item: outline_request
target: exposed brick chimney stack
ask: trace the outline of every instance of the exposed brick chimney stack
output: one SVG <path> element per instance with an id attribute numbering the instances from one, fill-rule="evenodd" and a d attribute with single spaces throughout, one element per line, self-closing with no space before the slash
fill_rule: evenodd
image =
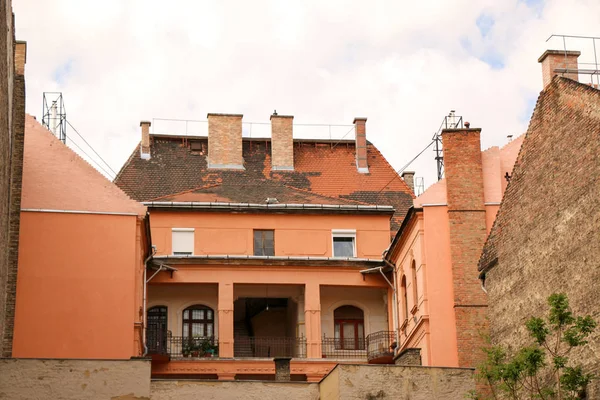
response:
<path id="1" fill-rule="evenodd" d="M 367 147 L 366 134 L 366 124 L 367 118 L 363 117 L 358 117 L 354 119 L 353 123 L 355 126 L 355 133 L 356 163 L 358 172 L 363 173 L 368 173 Z"/>
<path id="2" fill-rule="evenodd" d="M 150 159 L 151 156 L 149 130 L 151 125 L 151 121 L 141 121 L 140 123 L 142 136 L 141 143 L 140 151 L 140 155 L 142 159 Z"/>
<path id="3" fill-rule="evenodd" d="M 483 185 L 482 162 L 480 139 L 481 129 L 446 129 L 442 131 L 443 153 L 446 184 L 453 285 L 455 318 L 458 347 L 458 359 L 460 367 L 475 367 L 485 358 L 481 350 L 485 344 L 481 334 L 488 328 L 485 316 L 487 301 L 486 297 L 480 286 L 477 273 L 478 261 L 487 236 Z"/>
<path id="4" fill-rule="evenodd" d="M 275 113 L 270 117 L 272 134 L 271 139 L 271 148 L 272 170 L 293 170 L 294 168 L 293 130 L 293 116 L 281 115 Z"/>
<path id="5" fill-rule="evenodd" d="M 20 75 L 24 75 L 25 70 L 26 58 L 26 53 L 27 45 L 26 41 L 15 41 L 15 51 L 14 58 L 15 70 L 15 74 Z"/>
<path id="6" fill-rule="evenodd" d="M 413 192 L 415 191 L 414 184 L 414 178 L 415 172 L 413 171 L 404 171 L 401 176 L 405 182 L 410 188 Z"/>
<path id="7" fill-rule="evenodd" d="M 555 75 L 560 75 L 573 80 L 578 81 L 578 73 L 577 75 L 578 64 L 577 60 L 581 53 L 577 51 L 551 50 L 547 50 L 539 57 L 538 62 L 542 64 L 543 84 L 544 88 L 548 86 Z"/>
<path id="8" fill-rule="evenodd" d="M 244 169 L 243 165 L 242 148 L 242 114 L 225 114 L 209 113 L 207 117 L 208 121 L 208 168 L 231 169 Z"/>

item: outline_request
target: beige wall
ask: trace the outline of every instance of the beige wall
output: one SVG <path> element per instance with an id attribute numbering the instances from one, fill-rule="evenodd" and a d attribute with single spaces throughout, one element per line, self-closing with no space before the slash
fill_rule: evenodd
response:
<path id="1" fill-rule="evenodd" d="M 426 400 L 436 399 L 453 400 L 464 400 L 469 392 L 475 389 L 473 369 L 459 368 L 417 367 L 373 365 L 344 365 L 340 364 L 327 376 L 320 383 L 320 400 L 397 399 Z"/>
<path id="2" fill-rule="evenodd" d="M 200 398 L 215 400 L 234 400 L 238 399 L 251 400 L 319 400 L 319 384 L 315 383 L 294 382 L 282 383 L 252 381 L 242 382 L 192 381 L 153 381 L 151 384 L 152 400 L 195 400 Z"/>
<path id="3" fill-rule="evenodd" d="M 275 256 L 332 256 L 332 229 L 356 229 L 356 237 L 357 257 L 380 259 L 382 251 L 386 249 L 390 243 L 389 230 L 389 215 L 310 215 L 193 213 L 162 212 L 152 211 L 152 232 L 153 244 L 157 246 L 157 255 L 167 255 L 172 253 L 172 228 L 194 228 L 194 255 L 253 255 L 253 229 L 275 229 Z"/>
<path id="4" fill-rule="evenodd" d="M 343 287 L 321 286 L 321 310 L 322 334 L 328 337 L 334 337 L 334 310 L 341 306 L 348 305 L 354 306 L 363 310 L 364 318 L 365 336 L 373 332 L 389 330 L 388 319 L 387 294 L 387 290 L 383 289 L 369 288 Z"/>
<path id="5" fill-rule="evenodd" d="M 150 360 L 135 360 L 119 361 L 105 360 L 29 359 L 0 359 L 0 398 L 14 400 L 48 399 L 61 400 L 105 399 L 124 400 L 148 400 L 150 396 Z"/>
<path id="6" fill-rule="evenodd" d="M 172 333 L 173 336 L 182 336 L 182 318 L 183 310 L 193 305 L 200 304 L 212 308 L 214 312 L 214 324 L 215 336 L 218 337 L 218 285 L 214 284 L 182 284 L 178 285 L 148 285 L 148 310 L 152 307 L 161 305 L 168 307 L 168 328 Z"/>

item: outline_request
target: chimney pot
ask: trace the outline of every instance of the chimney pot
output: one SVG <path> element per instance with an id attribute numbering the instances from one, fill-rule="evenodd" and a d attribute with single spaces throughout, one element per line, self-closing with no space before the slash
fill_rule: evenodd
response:
<path id="1" fill-rule="evenodd" d="M 538 61 L 542 66 L 543 85 L 545 89 L 551 82 L 554 76 L 561 74 L 560 75 L 573 80 L 578 81 L 578 64 L 577 60 L 581 53 L 579 51 L 551 50 L 547 50 L 539 57 Z"/>
<path id="2" fill-rule="evenodd" d="M 470 127 L 470 121 L 469 123 L 468 121 L 464 123 L 465 126 L 468 130 Z"/>
<path id="3" fill-rule="evenodd" d="M 366 129 L 366 125 L 367 117 L 355 117 L 353 123 L 355 126 L 355 143 L 356 161 L 357 169 L 359 173 L 369 173 L 368 165 L 367 152 Z"/>
<path id="4" fill-rule="evenodd" d="M 151 121 L 141 121 L 140 123 L 142 134 L 141 144 L 140 151 L 140 155 L 142 159 L 150 159 L 151 156 L 150 145 L 149 129 L 151 125 Z"/>
<path id="5" fill-rule="evenodd" d="M 415 172 L 413 171 L 404 171 L 401 176 L 402 178 L 414 193 L 415 188 L 414 187 L 414 178 Z"/>
<path id="6" fill-rule="evenodd" d="M 287 115 L 277 115 L 276 110 L 270 118 L 271 122 L 271 150 L 272 170 L 294 171 L 294 157 L 293 134 L 293 116 Z"/>

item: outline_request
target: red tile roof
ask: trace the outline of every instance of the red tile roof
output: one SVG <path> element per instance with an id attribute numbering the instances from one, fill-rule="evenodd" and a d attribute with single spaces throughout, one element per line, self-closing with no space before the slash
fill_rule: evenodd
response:
<path id="1" fill-rule="evenodd" d="M 319 141 L 295 141 L 294 146 L 295 171 L 271 171 L 270 140 L 244 139 L 243 146 L 244 170 L 207 169 L 207 138 L 193 139 L 201 144 L 202 151 L 190 150 L 190 140 L 178 137 L 152 136 L 151 157 L 148 161 L 140 158 L 139 144 L 116 178 L 114 182 L 133 198 L 142 201 L 158 200 L 173 201 L 212 201 L 264 203 L 267 197 L 277 198 L 280 203 L 391 205 L 397 210 L 392 219 L 392 231 L 397 230 L 408 209 L 412 205 L 413 193 L 376 148 L 369 142 L 368 151 L 369 173 L 364 174 L 357 172 L 354 142 L 343 142 L 336 144 Z"/>

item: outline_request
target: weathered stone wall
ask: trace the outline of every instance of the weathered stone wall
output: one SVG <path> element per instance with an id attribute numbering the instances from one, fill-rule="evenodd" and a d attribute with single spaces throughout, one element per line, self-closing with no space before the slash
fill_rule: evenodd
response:
<path id="1" fill-rule="evenodd" d="M 0 399 L 21 400 L 42 399 L 65 400 L 102 399 L 125 400 L 143 399 L 148 400 L 150 396 L 150 360 L 132 360 L 122 361 L 100 360 L 16 359 L 0 359 Z"/>
<path id="2" fill-rule="evenodd" d="M 225 400 L 235 400 L 239 399 L 250 400 L 319 400 L 319 387 L 318 383 L 294 382 L 285 383 L 281 382 L 239 381 L 164 381 L 156 380 L 151 382 L 151 400 L 194 400 L 198 399 Z"/>
<path id="3" fill-rule="evenodd" d="M 0 54 L 4 55 L 0 62 L 0 356 L 10 357 L 12 350 L 12 336 L 14 320 L 14 308 L 15 304 L 20 202 L 25 111 L 25 85 L 24 81 L 25 43 L 16 44 L 18 57 L 15 52 L 14 27 L 11 0 L 0 0 Z"/>
<path id="4" fill-rule="evenodd" d="M 327 376 L 323 380 L 320 385 L 320 400 L 356 400 L 397 399 L 426 400 L 434 399 L 455 400 L 464 400 L 469 392 L 475 389 L 473 369 L 381 365 L 344 365 L 340 364 Z"/>
<path id="5" fill-rule="evenodd" d="M 525 321 L 532 316 L 539 316 L 547 311 L 547 298 L 552 293 L 563 292 L 568 295 L 572 309 L 577 314 L 590 314 L 600 322 L 600 298 L 597 291 L 600 286 L 600 142 L 597 137 L 600 130 L 600 91 L 564 78 L 556 77 L 540 96 L 492 233 L 481 260 L 489 263 L 497 256 L 497 264 L 487 273 L 485 284 L 489 294 L 489 316 L 491 340 L 495 343 L 514 348 L 531 342 L 524 327 Z M 600 377 L 600 329 L 597 329 L 588 345 L 570 354 L 571 358 L 582 363 L 591 371 Z M 595 380 L 588 394 L 589 398 L 600 398 L 600 380 Z"/>

